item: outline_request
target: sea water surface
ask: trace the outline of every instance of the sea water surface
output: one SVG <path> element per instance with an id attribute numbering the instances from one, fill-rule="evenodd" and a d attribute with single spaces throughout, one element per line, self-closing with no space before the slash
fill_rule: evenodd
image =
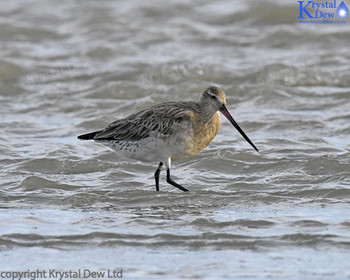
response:
<path id="1" fill-rule="evenodd" d="M 1 279 L 12 279 L 16 271 L 31 273 L 34 278 L 57 279 L 48 271 L 67 272 L 62 279 L 73 279 L 80 270 L 80 279 L 93 279 L 93 272 L 106 273 L 96 278 L 107 279 L 108 272 L 117 272 L 112 278 L 137 279 L 350 279 L 350 61 L 350 23 L 336 24 L 300 24 L 297 1 L 91 1 L 15 0 L 1 2 L 0 23 L 0 269 Z M 156 192 L 153 178 L 158 162 L 146 163 L 125 159 L 108 148 L 97 143 L 77 140 L 76 135 L 100 129 L 116 119 L 161 102 L 170 101 L 197 100 L 204 89 L 212 85 L 218 85 L 227 93 L 227 108 L 261 152 L 255 152 L 224 117 L 219 133 L 205 150 L 193 158 L 173 162 L 172 177 L 191 191 L 183 193 L 166 183 L 164 170 L 161 174 L 160 192 Z"/>

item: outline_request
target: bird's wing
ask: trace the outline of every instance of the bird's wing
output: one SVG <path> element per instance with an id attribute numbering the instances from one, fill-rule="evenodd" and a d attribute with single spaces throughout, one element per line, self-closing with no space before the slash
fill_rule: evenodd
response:
<path id="1" fill-rule="evenodd" d="M 182 124 L 184 128 L 188 125 L 190 120 L 194 113 L 189 107 L 185 106 L 187 103 L 172 103 L 166 103 L 160 104 L 131 115 L 129 117 L 115 121 L 95 136 L 93 140 L 119 140 L 136 141 L 147 137 L 154 133 L 159 133 L 165 135 L 171 135 L 174 131 L 174 127 L 177 127 Z"/>

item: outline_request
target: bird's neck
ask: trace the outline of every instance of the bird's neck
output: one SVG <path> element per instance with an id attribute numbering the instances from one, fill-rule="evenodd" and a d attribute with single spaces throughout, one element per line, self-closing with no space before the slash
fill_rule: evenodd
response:
<path id="1" fill-rule="evenodd" d="M 199 102 L 200 108 L 201 113 L 200 111 L 201 118 L 203 121 L 205 123 L 209 121 L 217 111 L 218 110 L 214 110 L 211 105 L 207 103 L 203 103 Z"/>

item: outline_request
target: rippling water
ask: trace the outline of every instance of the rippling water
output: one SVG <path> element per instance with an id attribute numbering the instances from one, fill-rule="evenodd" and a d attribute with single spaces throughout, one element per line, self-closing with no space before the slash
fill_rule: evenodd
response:
<path id="1" fill-rule="evenodd" d="M 350 160 L 349 153 L 350 115 L 349 111 L 350 79 L 349 24 L 331 25 L 299 24 L 297 1 L 203 1 L 199 2 L 89 1 L 2 1 L 0 24 L 0 108 L 1 112 L 0 159 L 0 271 L 55 270 L 60 271 L 87 269 L 93 271 L 122 270 L 125 279 L 177 278 L 222 279 L 262 279 L 269 278 L 292 279 L 344 279 L 350 277 L 349 253 L 350 249 Z M 102 145 L 77 140 L 76 135 L 104 127 L 116 119 L 163 101 L 197 100 L 200 92 L 211 85 L 218 85 L 226 91 L 229 110 L 260 150 L 257 154 L 226 120 L 212 143 L 196 157 L 173 163 L 173 177 L 191 191 L 184 194 L 165 183 L 165 174 L 161 173 L 161 192 L 155 192 L 153 175 L 158 163 L 142 163 L 123 158 Z"/>

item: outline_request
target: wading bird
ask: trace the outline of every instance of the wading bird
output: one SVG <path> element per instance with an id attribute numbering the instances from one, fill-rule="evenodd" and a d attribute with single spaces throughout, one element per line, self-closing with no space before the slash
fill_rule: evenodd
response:
<path id="1" fill-rule="evenodd" d="M 159 175 L 164 164 L 166 168 L 166 181 L 170 184 L 183 191 L 189 191 L 171 179 L 170 173 L 171 161 L 177 159 L 190 157 L 196 155 L 208 145 L 218 132 L 221 122 L 219 111 L 226 117 L 252 147 L 257 151 L 258 150 L 232 117 L 226 107 L 226 99 L 224 91 L 217 87 L 211 86 L 202 92 L 199 102 L 187 101 L 189 102 L 168 102 L 159 104 L 131 115 L 123 119 L 117 120 L 110 124 L 105 129 L 85 134 L 78 136 L 78 139 L 87 140 L 93 140 L 105 144 L 126 157 L 142 161 L 153 162 L 153 161 L 160 162 L 154 175 L 155 179 L 156 191 L 159 191 Z"/>

